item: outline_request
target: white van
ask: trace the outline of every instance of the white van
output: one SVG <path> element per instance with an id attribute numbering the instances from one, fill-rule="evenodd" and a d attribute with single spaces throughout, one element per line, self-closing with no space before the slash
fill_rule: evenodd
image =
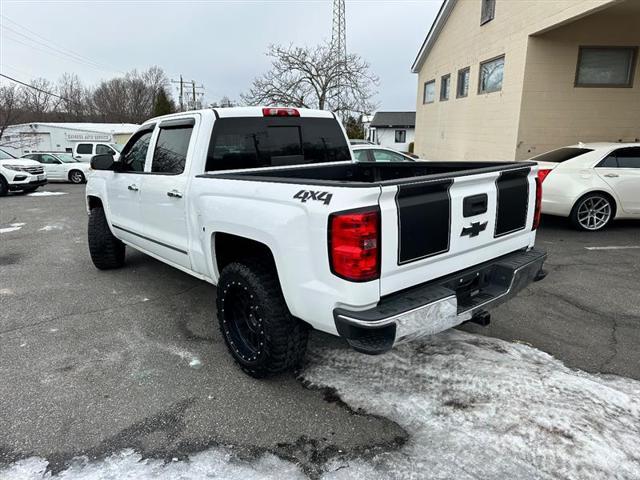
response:
<path id="1" fill-rule="evenodd" d="M 73 148 L 73 158 L 82 162 L 90 162 L 92 157 L 95 155 L 104 154 L 109 154 L 114 156 L 114 160 L 117 161 L 119 157 L 122 146 L 114 143 L 96 142 L 81 142 L 75 144 Z"/>

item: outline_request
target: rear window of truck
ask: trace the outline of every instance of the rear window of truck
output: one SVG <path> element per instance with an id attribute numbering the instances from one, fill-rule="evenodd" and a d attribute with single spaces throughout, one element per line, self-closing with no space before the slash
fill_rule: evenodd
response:
<path id="1" fill-rule="evenodd" d="M 209 147 L 205 171 L 211 171 L 332 162 L 351 160 L 347 141 L 336 119 L 288 117 L 244 117 L 242 118 L 225 118 L 216 120 Z"/>
<path id="2" fill-rule="evenodd" d="M 530 159 L 532 161 L 546 162 L 557 163 L 561 163 L 594 150 L 586 148 L 566 147 L 562 148 L 541 154 Z"/>

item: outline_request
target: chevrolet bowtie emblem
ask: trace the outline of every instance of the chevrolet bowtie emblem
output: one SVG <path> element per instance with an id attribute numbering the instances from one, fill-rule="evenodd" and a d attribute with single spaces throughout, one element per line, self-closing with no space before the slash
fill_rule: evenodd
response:
<path id="1" fill-rule="evenodd" d="M 479 222 L 474 222 L 468 227 L 463 227 L 461 234 L 461 236 L 466 236 L 475 237 L 479 235 L 479 233 L 485 230 L 488 222 L 481 223 Z"/>

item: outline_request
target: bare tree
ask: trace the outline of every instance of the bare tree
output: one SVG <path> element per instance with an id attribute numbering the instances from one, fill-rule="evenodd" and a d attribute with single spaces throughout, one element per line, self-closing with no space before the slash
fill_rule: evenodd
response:
<path id="1" fill-rule="evenodd" d="M 37 142 L 37 138 L 35 134 L 25 133 L 20 134 L 11 132 L 10 126 L 20 123 L 25 122 L 25 111 L 23 103 L 24 97 L 24 89 L 12 84 L 0 86 L 0 146 L 18 149 L 25 148 Z"/>
<path id="2" fill-rule="evenodd" d="M 272 59 L 272 69 L 255 79 L 249 91 L 241 96 L 242 100 L 248 104 L 278 105 L 331 110 L 343 117 L 353 114 L 369 113 L 376 108 L 371 99 L 375 93 L 374 88 L 378 83 L 378 77 L 371 73 L 369 64 L 356 54 L 349 54 L 341 59 L 328 45 L 324 44 L 312 48 L 291 46 L 286 47 L 271 45 L 266 55 Z"/>
<path id="3" fill-rule="evenodd" d="M 43 78 L 38 78 L 31 80 L 30 85 L 35 88 L 21 88 L 22 100 L 22 108 L 28 112 L 31 116 L 42 117 L 46 114 L 54 110 L 57 104 L 60 99 L 56 96 L 54 84 L 48 80 Z"/>
<path id="4" fill-rule="evenodd" d="M 89 89 L 84 86 L 76 74 L 65 73 L 58 82 L 57 92 L 62 98 L 56 107 L 56 114 L 61 120 L 70 121 L 80 121 L 88 119 L 91 112 Z"/>

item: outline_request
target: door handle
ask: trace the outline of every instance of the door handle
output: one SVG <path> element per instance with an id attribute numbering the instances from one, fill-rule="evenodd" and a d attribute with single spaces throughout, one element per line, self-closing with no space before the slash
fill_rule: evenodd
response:
<path id="1" fill-rule="evenodd" d="M 609 174 L 605 174 L 604 176 L 610 178 L 615 178 L 619 177 L 619 175 L 614 173 L 607 173 Z"/>
<path id="2" fill-rule="evenodd" d="M 182 198 L 182 193 L 181 193 L 175 189 L 172 190 L 167 192 L 167 194 L 169 197 L 178 198 Z"/>
<path id="3" fill-rule="evenodd" d="M 139 189 L 136 184 L 132 184 L 127 186 L 128 190 L 133 191 L 138 191 Z"/>

